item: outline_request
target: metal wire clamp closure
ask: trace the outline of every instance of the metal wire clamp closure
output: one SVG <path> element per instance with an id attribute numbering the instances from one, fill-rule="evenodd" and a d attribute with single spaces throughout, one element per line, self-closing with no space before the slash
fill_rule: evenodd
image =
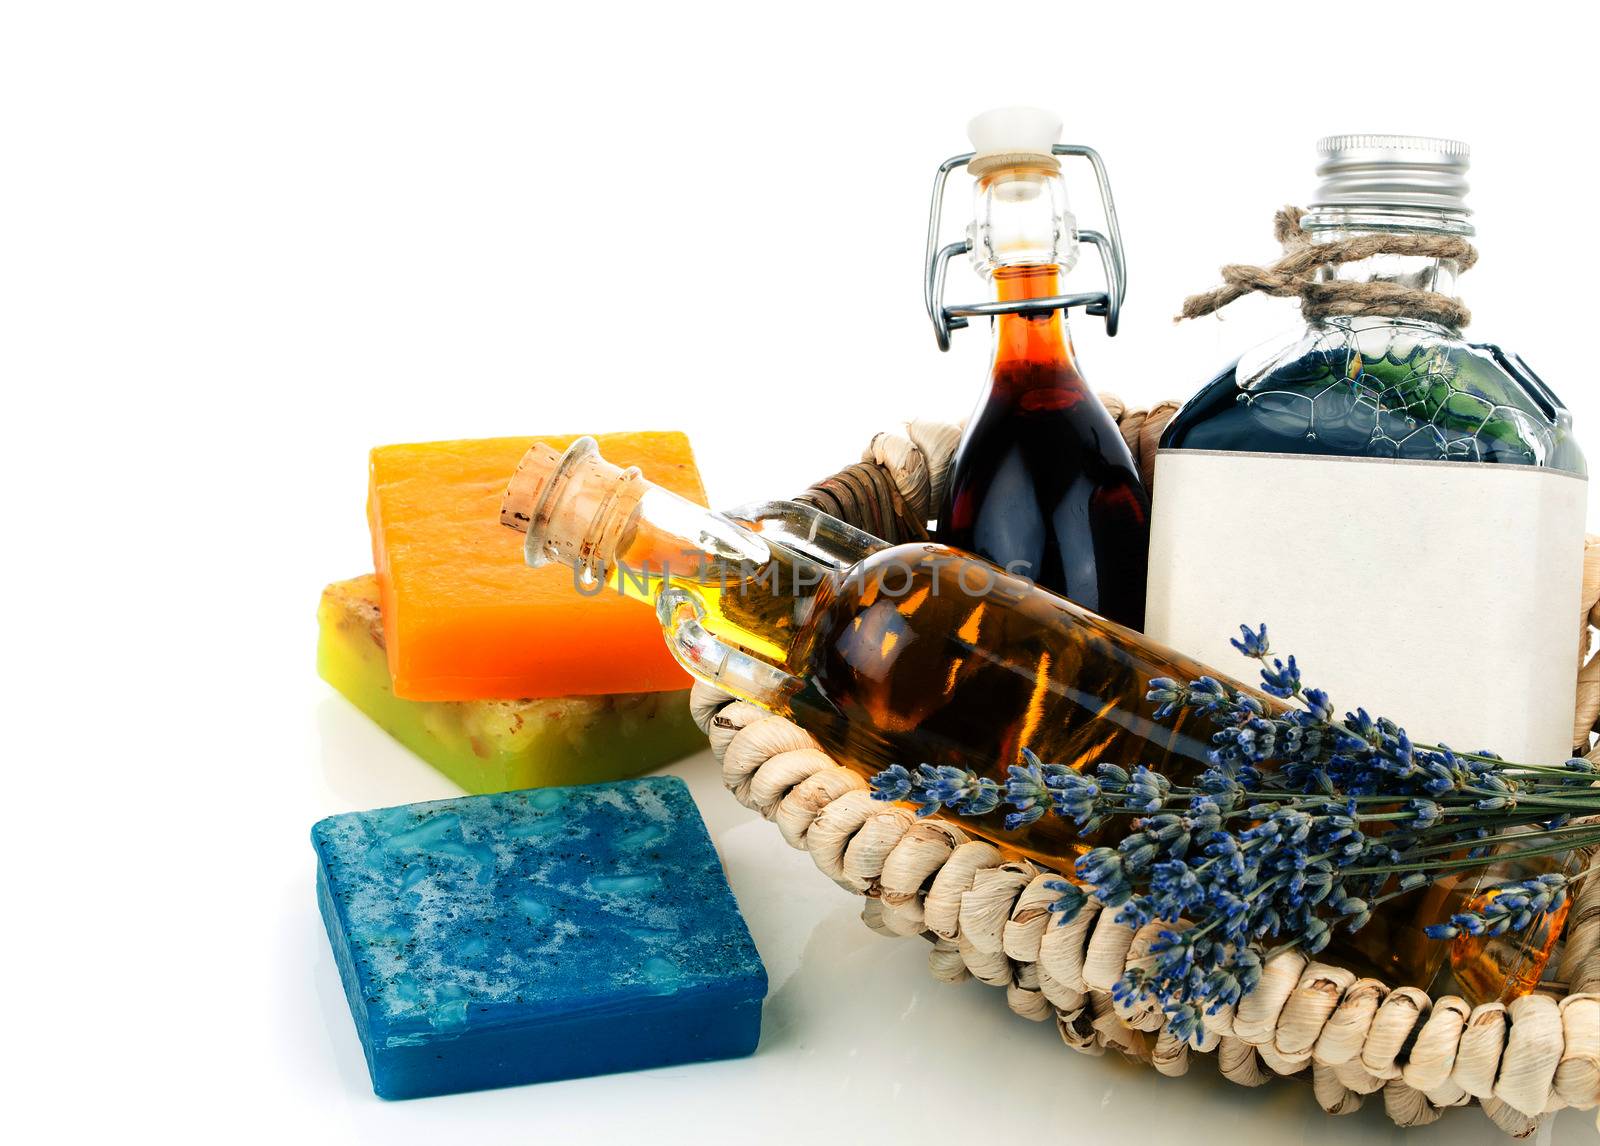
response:
<path id="1" fill-rule="evenodd" d="M 1102 158 L 1092 147 L 1056 143 L 1051 150 L 1054 155 L 1086 159 L 1093 168 L 1104 213 L 1106 233 L 1079 228 L 1077 238 L 1094 246 L 1099 256 L 1107 288 L 1103 291 L 1053 296 L 1045 298 L 946 306 L 943 301 L 947 267 L 951 260 L 972 250 L 968 238 L 939 247 L 939 236 L 946 186 L 950 172 L 967 165 L 975 151 L 951 157 L 939 166 L 933 186 L 925 256 L 924 302 L 941 352 L 949 349 L 951 331 L 967 327 L 969 317 L 1014 313 L 1035 314 L 1082 307 L 1090 314 L 1104 318 L 1107 336 L 1116 336 L 1126 285 L 1125 258 L 1110 184 Z"/>

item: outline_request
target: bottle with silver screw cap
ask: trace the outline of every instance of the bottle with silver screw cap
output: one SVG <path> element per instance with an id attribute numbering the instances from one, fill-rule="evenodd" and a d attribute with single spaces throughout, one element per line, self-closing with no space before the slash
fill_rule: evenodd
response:
<path id="1" fill-rule="evenodd" d="M 1400 721 L 1416 739 L 1535 763 L 1560 762 L 1574 747 L 1573 623 L 1580 607 L 1587 468 L 1563 404 L 1516 354 L 1461 334 L 1465 309 L 1452 301 L 1463 259 L 1439 254 L 1451 244 L 1395 240 L 1380 245 L 1405 249 L 1319 265 L 1315 284 L 1367 284 L 1374 290 L 1308 292 L 1308 322 L 1235 360 L 1184 405 L 1163 435 L 1155 469 L 1147 617 L 1148 635 L 1207 663 L 1232 664 L 1227 624 L 1267 622 L 1275 646 L 1291 650 L 1342 711 L 1359 703 Z M 1455 141 L 1386 135 L 1347 135 L 1321 140 L 1318 190 L 1286 246 L 1369 237 L 1465 237 L 1475 233 L 1466 200 L 1469 148 Z M 1386 934 L 1372 927 L 1376 958 L 1430 942 L 1398 925 Z M 1420 290 L 1437 306 L 1415 305 Z"/>

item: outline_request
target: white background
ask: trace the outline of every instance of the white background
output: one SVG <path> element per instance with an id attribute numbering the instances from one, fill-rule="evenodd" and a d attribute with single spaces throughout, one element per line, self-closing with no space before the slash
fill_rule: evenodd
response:
<path id="1" fill-rule="evenodd" d="M 1331 131 L 1433 132 L 1471 141 L 1482 261 L 1463 283 L 1478 335 L 1520 350 L 1571 407 L 1583 436 L 1600 444 L 1589 274 L 1594 187 L 1592 27 L 1539 5 L 1186 5 L 1171 11 L 1085 4 L 740 5 L 277 3 L 4 3 L 0 37 L 0 377 L 7 602 L 3 646 L 8 876 L 4 951 L 11 1082 L 5 1116 L 40 1134 L 302 1141 L 922 1141 L 1385 1142 L 1382 1113 L 1331 1120 L 1296 1083 L 1246 1093 L 1201 1067 L 1182 1081 L 1070 1053 L 979 985 L 940 988 L 925 977 L 923 944 L 880 940 L 854 922 L 855 906 L 717 789 L 708 755 L 684 762 L 773 978 L 761 1051 L 739 1062 L 399 1104 L 373 1098 L 314 906 L 309 824 L 327 813 L 451 794 L 449 786 L 356 715 L 313 674 L 314 608 L 321 584 L 370 567 L 363 513 L 366 449 L 377 443 L 478 435 L 678 427 L 690 431 L 717 503 L 784 494 L 852 459 L 872 431 L 910 415 L 961 416 L 982 384 L 988 335 L 974 328 L 940 356 L 921 308 L 920 264 L 930 176 L 976 110 L 1016 101 L 1052 107 L 1108 160 L 1126 235 L 1131 288 L 1120 337 L 1074 321 L 1085 373 L 1136 402 L 1188 394 L 1231 354 L 1295 320 L 1290 303 L 1247 299 L 1222 320 L 1172 326 L 1182 296 L 1213 284 L 1219 263 L 1271 259 L 1271 212 L 1311 191 L 1314 139 Z M 1461 1111 L 1408 1142 L 1498 1142 L 1477 1111 Z M 1566 1113 L 1542 1133 L 1559 1144 L 1594 1140 L 1593 1116 Z M 1097 212 L 1080 177 L 1074 200 L 1086 224 Z M 982 291 L 959 269 L 952 293 Z"/>

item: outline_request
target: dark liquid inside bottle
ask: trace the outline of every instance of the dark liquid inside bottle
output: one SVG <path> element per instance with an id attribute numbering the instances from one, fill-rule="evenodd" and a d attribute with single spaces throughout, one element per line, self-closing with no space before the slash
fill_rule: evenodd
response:
<path id="1" fill-rule="evenodd" d="M 1001 315 L 996 318 L 996 352 L 990 386 L 957 451 L 937 535 L 941 542 L 976 554 L 1132 629 L 1143 628 L 1150 507 L 1148 496 L 1114 420 L 1089 389 L 1076 369 L 1060 312 L 1042 315 Z M 1060 274 L 1055 266 L 999 267 L 993 274 L 1002 300 L 1044 297 L 1056 293 Z"/>
<path id="2" fill-rule="evenodd" d="M 1262 380 L 1242 391 L 1234 362 L 1184 404 L 1162 435 L 1161 448 L 1455 461 L 1545 466 L 1581 475 L 1587 471 L 1560 402 L 1520 359 L 1491 344 L 1468 344 L 1412 332 L 1401 340 L 1388 330 L 1372 330 L 1356 340 L 1333 330 L 1321 338 L 1310 337 Z"/>

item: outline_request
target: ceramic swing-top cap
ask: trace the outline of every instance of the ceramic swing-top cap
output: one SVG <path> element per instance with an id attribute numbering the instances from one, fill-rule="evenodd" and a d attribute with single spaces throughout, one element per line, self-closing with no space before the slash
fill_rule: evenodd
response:
<path id="1" fill-rule="evenodd" d="M 979 176 L 1000 167 L 1029 163 L 1059 167 L 1050 149 L 1060 140 L 1062 125 L 1061 118 L 1043 108 L 1007 107 L 987 111 L 973 118 L 966 128 L 975 153 L 968 166 L 972 175 Z"/>

